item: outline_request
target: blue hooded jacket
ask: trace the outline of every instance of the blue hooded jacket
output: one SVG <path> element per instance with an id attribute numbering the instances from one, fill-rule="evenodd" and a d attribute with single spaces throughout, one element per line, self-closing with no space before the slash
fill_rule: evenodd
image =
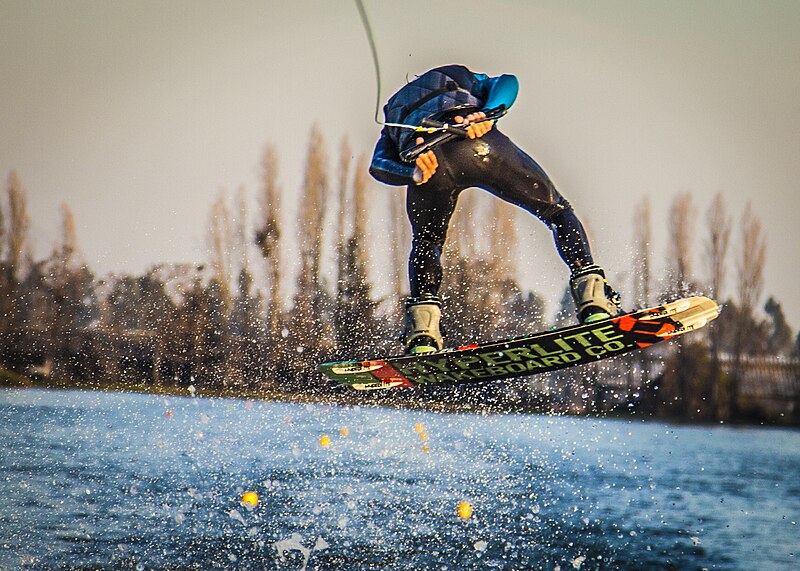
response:
<path id="1" fill-rule="evenodd" d="M 465 114 L 478 110 L 492 110 L 502 105 L 509 109 L 516 98 L 519 85 L 514 75 L 503 75 L 496 77 L 473 73 L 466 67 L 459 65 L 450 65 L 432 69 L 406 85 L 390 98 L 384 108 L 385 122 L 420 126 L 424 119 L 433 117 L 444 112 L 464 108 Z M 402 162 L 400 152 L 413 146 L 418 133 L 406 128 L 384 126 L 374 152 L 370 170 L 371 175 L 381 182 L 391 185 L 405 185 L 413 183 L 414 164 Z"/>

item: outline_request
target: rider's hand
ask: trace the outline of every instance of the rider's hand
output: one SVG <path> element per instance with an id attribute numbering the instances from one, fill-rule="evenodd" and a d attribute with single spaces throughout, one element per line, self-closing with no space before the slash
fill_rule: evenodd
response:
<path id="1" fill-rule="evenodd" d="M 467 136 L 471 139 L 480 138 L 492 129 L 495 120 L 485 120 L 486 114 L 483 112 L 470 113 L 466 118 L 459 116 L 455 116 L 454 121 L 459 124 L 467 125 Z"/>
<path id="2" fill-rule="evenodd" d="M 413 174 L 413 178 L 417 185 L 420 185 L 425 183 L 431 178 L 438 168 L 438 161 L 433 151 L 429 151 L 419 155 L 416 159 L 416 167 Z M 417 144 L 421 144 L 425 141 L 421 136 L 414 142 Z"/>

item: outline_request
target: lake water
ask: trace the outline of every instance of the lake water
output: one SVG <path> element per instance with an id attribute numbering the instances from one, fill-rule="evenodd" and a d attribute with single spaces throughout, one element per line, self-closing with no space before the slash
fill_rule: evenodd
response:
<path id="1" fill-rule="evenodd" d="M 477 415 L 92 392 L 2 389 L 0 393 L 0 569 L 306 569 L 310 570 L 479 569 L 705 569 L 800 569 L 800 431 L 778 429 L 676 426 L 651 422 L 517 415 Z M 245 490 L 259 494 L 255 508 L 241 502 Z M 471 518 L 458 517 L 459 503 L 472 506 Z"/>

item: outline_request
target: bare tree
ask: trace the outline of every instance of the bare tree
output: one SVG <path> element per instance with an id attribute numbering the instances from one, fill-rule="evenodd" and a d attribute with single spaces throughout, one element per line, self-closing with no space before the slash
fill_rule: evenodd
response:
<path id="1" fill-rule="evenodd" d="M 236 206 L 237 214 L 234 220 L 234 239 L 235 247 L 234 251 L 238 252 L 238 270 L 249 271 L 249 253 L 248 248 L 249 244 L 248 235 L 248 226 L 249 216 L 246 192 L 244 186 L 240 186 L 236 195 Z"/>
<path id="2" fill-rule="evenodd" d="M 692 238 L 694 234 L 695 211 L 691 194 L 687 192 L 676 195 L 671 203 L 669 215 L 669 266 L 672 274 L 669 278 L 673 281 L 668 289 L 672 294 L 683 296 L 687 295 L 690 289 L 692 249 Z"/>
<path id="3" fill-rule="evenodd" d="M 4 270 L 0 279 L 0 300 L 0 311 L 2 316 L 0 328 L 0 332 L 7 332 L 13 330 L 18 320 L 18 314 L 17 300 L 19 292 L 19 284 L 22 279 L 22 260 L 26 245 L 29 226 L 29 218 L 26 192 L 18 175 L 13 171 L 9 174 L 7 187 L 9 211 L 9 221 L 6 233 L 6 254 L 2 269 Z"/>
<path id="4" fill-rule="evenodd" d="M 747 202 L 741 221 L 741 247 L 737 264 L 737 288 L 736 295 L 739 314 L 736 324 L 736 332 L 734 342 L 734 365 L 731 377 L 730 390 L 730 417 L 734 419 L 738 417 L 739 411 L 738 401 L 739 387 L 742 378 L 744 357 L 747 350 L 746 342 L 748 337 L 748 331 L 755 321 L 754 310 L 762 294 L 764 279 L 763 275 L 766 256 L 766 240 L 762 232 L 761 222 L 753 211 L 751 203 Z"/>
<path id="5" fill-rule="evenodd" d="M 339 207 L 337 249 L 337 268 L 336 307 L 334 311 L 334 317 L 337 342 L 337 348 L 341 354 L 351 356 L 355 344 L 351 342 L 350 331 L 355 330 L 352 305 L 352 297 L 353 282 L 359 279 L 354 275 L 356 270 L 351 250 L 355 250 L 358 246 L 355 230 L 351 239 L 347 237 L 361 213 L 357 212 L 354 203 L 349 198 L 349 184 L 352 153 L 348 138 L 344 136 L 340 144 L 340 158 L 338 168 L 339 181 L 338 198 Z"/>
<path id="6" fill-rule="evenodd" d="M 252 381 L 258 375 L 259 345 L 264 345 L 262 320 L 260 314 L 262 298 L 255 292 L 253 275 L 250 270 L 249 247 L 249 216 L 247 199 L 244 187 L 240 187 L 236 197 L 237 215 L 233 223 L 235 251 L 239 260 L 234 260 L 236 264 L 235 294 L 233 298 L 230 325 L 230 345 L 228 354 L 231 364 L 231 373 L 235 374 L 234 381 L 243 384 Z"/>
<path id="7" fill-rule="evenodd" d="M 348 209 L 348 187 L 352 151 L 347 137 L 344 137 L 340 145 L 340 159 L 338 168 L 339 180 L 339 191 L 338 196 L 339 208 L 338 231 L 338 241 L 337 248 L 341 251 L 347 239 L 348 227 L 350 219 L 347 215 Z M 341 279 L 341 267 L 340 272 L 339 279 Z"/>
<path id="8" fill-rule="evenodd" d="M 367 240 L 368 198 L 367 192 L 368 186 L 368 159 L 362 154 L 359 158 L 355 172 L 353 184 L 353 220 L 352 224 L 353 230 L 353 235 L 364 247 L 359 249 L 359 253 L 357 259 L 358 264 L 366 271 L 368 264 L 366 244 Z"/>
<path id="9" fill-rule="evenodd" d="M 312 130 L 309 145 L 303 188 L 303 201 L 300 208 L 306 210 L 302 218 L 305 224 L 300 230 L 299 234 L 302 238 L 300 246 L 302 257 L 307 258 L 309 277 L 314 287 L 319 285 L 320 266 L 323 252 L 323 232 L 328 185 L 327 160 L 324 139 L 319 128 L 316 124 Z"/>
<path id="10" fill-rule="evenodd" d="M 446 254 L 445 258 L 462 256 L 468 259 L 476 259 L 479 255 L 480 247 L 479 234 L 475 215 L 479 208 L 478 193 L 467 191 L 460 194 L 458 200 L 458 204 L 451 223 L 454 230 L 449 233 L 450 237 L 445 247 L 453 254 Z"/>
<path id="11" fill-rule="evenodd" d="M 495 270 L 494 280 L 498 283 L 508 280 L 515 281 L 517 276 L 516 263 L 517 234 L 515 220 L 516 207 L 502 200 L 493 200 L 491 204 L 490 225 L 489 237 L 491 242 L 489 248 L 491 260 Z"/>
<path id="12" fill-rule="evenodd" d="M 485 277 L 487 294 L 484 299 L 484 309 L 493 318 L 494 324 L 493 331 L 487 333 L 492 336 L 509 337 L 526 332 L 518 329 L 523 325 L 511 310 L 512 302 L 522 296 L 517 281 L 517 251 L 518 247 L 515 217 L 517 207 L 503 200 L 492 200 L 490 204 L 490 213 L 486 235 L 489 239 L 488 250 L 488 271 Z"/>
<path id="13" fill-rule="evenodd" d="M 232 217 L 226 193 L 222 193 L 212 206 L 209 221 L 209 236 L 210 258 L 212 273 L 212 279 L 218 288 L 222 311 L 224 316 L 229 317 L 230 313 L 232 296 L 231 288 L 233 273 L 233 262 L 231 253 L 234 249 L 235 239 Z"/>
<path id="14" fill-rule="evenodd" d="M 645 196 L 635 208 L 633 224 L 634 234 L 634 259 L 632 264 L 633 276 L 632 290 L 634 294 L 636 305 L 641 308 L 649 307 L 652 303 L 651 296 L 651 284 L 652 280 L 651 263 L 652 232 L 651 209 L 649 197 Z M 646 351 L 640 351 L 633 358 L 640 366 L 630 368 L 627 379 L 629 394 L 636 388 L 651 394 L 651 390 L 648 384 L 651 379 L 652 371 L 651 354 Z"/>
<path id="15" fill-rule="evenodd" d="M 754 310 L 763 290 L 764 281 L 763 272 L 766 259 L 766 241 L 763 235 L 761 223 L 753 211 L 751 203 L 749 201 L 742 216 L 741 227 L 741 251 L 737 266 L 738 275 L 737 286 L 737 298 L 739 307 L 743 312 L 750 313 Z"/>
<path id="16" fill-rule="evenodd" d="M 691 288 L 691 250 L 695 215 L 691 193 L 678 193 L 671 202 L 668 226 L 669 237 L 668 264 L 670 271 L 670 283 L 667 289 L 669 297 L 686 296 Z M 674 342 L 676 349 L 676 354 L 674 375 L 667 375 L 667 379 L 674 378 L 675 387 L 667 387 L 675 390 L 680 412 L 688 415 L 692 408 L 692 396 L 689 391 L 689 377 L 691 373 L 684 358 L 684 344 L 682 339 L 678 339 Z M 666 380 L 663 385 L 670 385 Z"/>
<path id="17" fill-rule="evenodd" d="M 8 235 L 8 261 L 10 276 L 13 280 L 18 280 L 21 276 L 21 265 L 22 255 L 25 249 L 30 221 L 27 206 L 27 197 L 26 192 L 19 178 L 13 170 L 9 177 L 8 189 L 10 214 L 10 221 Z"/>
<path id="18" fill-rule="evenodd" d="M 721 300 L 726 275 L 727 261 L 732 223 L 724 197 L 721 193 L 716 193 L 708 209 L 706 218 L 708 231 L 705 247 L 705 256 L 710 275 L 710 294 L 714 299 Z M 715 418 L 724 419 L 730 406 L 730 397 L 727 379 L 722 376 L 720 362 L 720 348 L 722 331 L 718 324 L 712 322 L 709 333 L 711 360 L 712 405 L 715 410 Z"/>
<path id="19" fill-rule="evenodd" d="M 648 307 L 651 303 L 651 254 L 652 232 L 651 209 L 649 197 L 644 197 L 637 206 L 634 213 L 634 246 L 635 258 L 633 262 L 634 272 L 633 290 L 636 297 L 636 302 L 639 307 Z"/>
<path id="20" fill-rule="evenodd" d="M 470 281 L 474 278 L 474 271 L 468 261 L 477 259 L 477 244 L 473 213 L 477 207 L 475 193 L 464 192 L 459 196 L 458 204 L 451 220 L 448 235 L 442 254 L 443 272 L 442 296 L 445 300 L 446 311 L 443 312 L 443 329 L 447 331 L 448 343 L 454 340 L 477 339 L 477 331 L 480 321 L 476 316 L 483 306 L 480 302 L 473 305 L 473 298 L 478 295 L 485 296 L 486 292 L 479 292 L 477 286 Z"/>
<path id="21" fill-rule="evenodd" d="M 49 314 L 41 324 L 49 337 L 46 353 L 46 362 L 52 365 L 52 374 L 57 378 L 64 379 L 70 377 L 69 362 L 75 351 L 75 345 L 80 333 L 89 323 L 95 312 L 95 303 L 96 295 L 93 276 L 81 259 L 74 216 L 68 205 L 62 203 L 62 234 L 60 246 L 55 248 L 46 264 L 46 271 L 42 284 L 50 294 Z"/>
<path id="22" fill-rule="evenodd" d="M 268 283 L 266 300 L 270 334 L 273 339 L 277 339 L 280 333 L 281 325 L 281 275 L 282 275 L 280 250 L 281 240 L 280 221 L 282 191 L 277 182 L 278 170 L 277 152 L 273 145 L 269 145 L 265 150 L 262 162 L 263 174 L 263 187 L 261 203 L 261 222 L 256 234 L 256 241 L 267 264 L 267 277 Z"/>
<path id="23" fill-rule="evenodd" d="M 339 252 L 339 275 L 336 304 L 333 312 L 338 352 L 343 357 L 352 357 L 379 350 L 381 339 L 381 331 L 375 316 L 376 303 L 371 298 L 371 287 L 368 279 L 367 242 L 367 230 L 366 226 L 367 208 L 368 163 L 366 157 L 362 155 L 358 162 L 353 182 L 352 204 L 347 213 L 351 223 L 352 232 L 344 242 Z"/>
<path id="24" fill-rule="evenodd" d="M 323 303 L 323 292 L 320 279 L 320 268 L 323 246 L 323 235 L 326 198 L 328 187 L 327 161 L 323 137 L 317 125 L 312 128 L 307 154 L 306 167 L 300 200 L 298 232 L 300 263 L 290 329 L 296 351 L 293 355 L 293 365 L 301 374 L 312 371 L 311 363 L 316 362 L 324 348 L 330 344 L 331 330 L 329 322 L 322 319 Z"/>
<path id="25" fill-rule="evenodd" d="M 62 260 L 65 267 L 71 268 L 75 262 L 78 254 L 78 242 L 74 216 L 68 205 L 65 203 L 61 205 L 62 217 L 62 245 L 61 249 L 62 253 Z"/>
<path id="26" fill-rule="evenodd" d="M 729 248 L 732 223 L 723 193 L 716 193 L 708 209 L 706 219 L 708 232 L 705 247 L 705 253 L 710 275 L 710 296 L 720 301 L 725 280 L 727 267 L 726 262 Z"/>
<path id="27" fill-rule="evenodd" d="M 222 385 L 227 385 L 238 380 L 233 377 L 233 361 L 231 353 L 231 320 L 233 308 L 233 258 L 232 253 L 235 247 L 234 225 L 226 193 L 222 193 L 212 207 L 210 215 L 209 239 L 210 259 L 212 274 L 209 286 L 210 302 L 210 317 L 214 325 L 211 330 L 216 333 L 211 348 L 220 358 L 212 361 L 219 364 L 213 372 Z"/>
<path id="28" fill-rule="evenodd" d="M 444 267 L 446 276 L 442 289 L 448 308 L 444 315 L 444 326 L 449 332 L 449 342 L 459 343 L 493 339 L 505 334 L 512 334 L 510 327 L 523 326 L 521 322 L 511 316 L 513 302 L 520 299 L 521 293 L 514 279 L 513 263 L 509 258 L 516 247 L 516 232 L 513 221 L 513 207 L 497 200 L 489 205 L 491 215 L 478 218 L 477 193 L 463 193 L 453 217 L 449 239 L 445 246 Z M 486 238 L 486 248 L 480 248 L 480 238 Z"/>

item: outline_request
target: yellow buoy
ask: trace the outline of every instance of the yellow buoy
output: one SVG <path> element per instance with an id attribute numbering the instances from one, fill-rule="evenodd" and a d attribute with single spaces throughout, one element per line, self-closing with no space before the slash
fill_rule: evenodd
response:
<path id="1" fill-rule="evenodd" d="M 428 445 L 423 445 L 421 449 L 423 453 L 429 453 L 430 451 L 430 449 Z"/>
<path id="2" fill-rule="evenodd" d="M 472 517 L 473 509 L 470 503 L 466 501 L 463 501 L 458 504 L 457 511 L 457 515 L 462 519 L 469 519 Z"/>
<path id="3" fill-rule="evenodd" d="M 247 491 L 242 494 L 241 499 L 242 503 L 249 507 L 255 507 L 258 502 L 258 494 L 254 491 Z"/>
<path id="4" fill-rule="evenodd" d="M 415 431 L 418 433 L 423 433 L 424 431 L 424 427 L 422 423 L 417 423 L 415 426 Z"/>
<path id="5" fill-rule="evenodd" d="M 330 437 L 326 434 L 325 434 L 320 437 L 319 442 L 320 446 L 324 448 L 326 448 L 330 445 L 331 441 Z"/>
<path id="6" fill-rule="evenodd" d="M 422 442 L 424 442 L 428 441 L 428 433 L 424 431 L 419 433 L 419 437 Z"/>
<path id="7" fill-rule="evenodd" d="M 340 435 L 343 437 L 347 437 L 349 434 L 349 429 L 346 427 L 344 427 L 340 429 Z"/>

